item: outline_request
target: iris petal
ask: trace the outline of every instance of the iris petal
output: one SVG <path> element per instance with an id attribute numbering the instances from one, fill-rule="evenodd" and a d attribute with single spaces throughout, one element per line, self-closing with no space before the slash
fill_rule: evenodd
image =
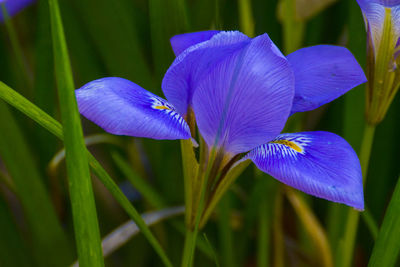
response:
<path id="1" fill-rule="evenodd" d="M 206 75 L 194 92 L 193 101 L 193 106 L 199 130 L 207 144 L 211 146 L 223 147 L 225 151 L 235 154 L 248 151 L 272 139 L 280 133 L 286 121 L 290 111 L 294 93 L 294 76 L 288 62 L 280 53 L 266 34 L 253 39 L 243 47 L 221 61 Z"/>
<path id="2" fill-rule="evenodd" d="M 180 54 L 185 50 L 191 46 L 208 40 L 212 38 L 215 34 L 219 33 L 219 31 L 214 30 L 210 30 L 208 31 L 202 31 L 198 32 L 186 33 L 178 35 L 173 36 L 170 40 L 171 45 L 174 52 L 177 57 Z"/>
<path id="3" fill-rule="evenodd" d="M 282 134 L 272 141 L 268 143 L 258 147 L 250 152 L 246 157 L 252 160 L 259 169 L 269 174 L 278 180 L 286 184 L 311 195 L 348 205 L 360 210 L 364 209 L 362 177 L 360 164 L 356 154 L 349 144 L 342 138 L 332 133 L 326 132 L 301 132 L 303 133 Z"/>
<path id="4" fill-rule="evenodd" d="M 176 108 L 180 114 L 185 115 L 188 109 L 191 105 L 194 89 L 202 76 L 215 64 L 242 47 L 250 40 L 247 36 L 239 32 L 220 32 L 212 37 L 210 40 L 191 46 L 179 55 L 167 71 L 162 82 L 162 89 L 166 97 Z"/>
<path id="5" fill-rule="evenodd" d="M 9 16 L 13 16 L 24 8 L 36 1 L 34 0 L 0 0 L 0 5 L 4 3 Z M 0 22 L 4 20 L 3 15 L 0 7 Z"/>
<path id="6" fill-rule="evenodd" d="M 400 0 L 357 0 L 358 3 L 364 15 L 366 22 L 366 27 L 372 38 L 372 43 L 375 51 L 378 51 L 381 42 L 386 10 L 390 10 L 391 16 L 392 27 L 392 32 L 394 35 L 392 39 L 393 40 L 392 47 L 394 48 L 396 45 L 400 36 Z"/>
<path id="7" fill-rule="evenodd" d="M 343 47 L 327 45 L 319 45 L 301 49 L 289 54 L 287 58 L 291 65 L 295 76 L 295 95 L 291 113 L 307 111 L 312 110 L 337 98 L 353 88 L 367 81 L 362 69 L 350 51 Z"/>
<path id="8" fill-rule="evenodd" d="M 167 101 L 147 91 L 138 85 L 125 79 L 114 77 L 109 77 L 92 81 L 75 91 L 80 113 L 90 120 L 102 127 L 104 130 L 113 134 L 158 139 L 186 139 L 190 138 L 190 130 L 187 124 L 184 120 Z"/>

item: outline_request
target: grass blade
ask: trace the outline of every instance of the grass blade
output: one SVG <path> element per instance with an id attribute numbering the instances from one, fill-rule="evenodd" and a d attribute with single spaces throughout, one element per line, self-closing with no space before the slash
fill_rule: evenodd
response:
<path id="1" fill-rule="evenodd" d="M 255 32 L 254 27 L 255 24 L 254 19 L 252 13 L 252 9 L 251 0 L 239 0 L 239 9 L 240 27 L 243 32 L 244 33 L 250 37 L 253 37 Z"/>
<path id="2" fill-rule="evenodd" d="M 306 203 L 301 197 L 298 192 L 289 187 L 285 187 L 285 192 L 290 202 L 296 213 L 299 217 L 310 237 L 314 243 L 320 257 L 320 262 L 321 266 L 330 267 L 334 267 L 333 262 L 332 255 L 327 236 L 323 228 L 319 222 L 317 218 L 311 210 Z"/>
<path id="3" fill-rule="evenodd" d="M 165 205 L 165 201 L 161 197 L 143 178 L 139 176 L 119 154 L 113 152 L 112 157 L 118 167 L 133 186 L 138 192 L 143 195 L 144 199 L 148 201 L 153 207 L 159 208 L 163 208 Z"/>
<path id="4" fill-rule="evenodd" d="M 101 247 L 100 235 L 94 198 L 90 176 L 89 167 L 80 119 L 74 92 L 75 89 L 61 18 L 57 0 L 49 0 L 53 46 L 54 60 L 59 97 L 62 121 L 65 126 L 63 131 L 65 139 L 67 173 L 69 181 L 70 197 L 72 209 L 74 225 L 75 237 L 78 255 L 81 266 L 104 266 Z"/>
<path id="5" fill-rule="evenodd" d="M 53 68 L 54 70 L 51 39 L 50 18 L 49 11 L 48 0 L 38 0 L 38 11 L 35 47 L 35 62 L 34 66 L 35 71 L 33 92 L 34 94 L 34 102 L 47 113 L 54 116 L 56 99 L 54 87 L 54 81 Z M 56 139 L 49 133 L 39 126 L 37 124 L 34 130 L 37 151 L 40 151 L 40 155 L 39 159 L 40 167 L 44 168 L 55 151 L 56 145 Z"/>
<path id="6" fill-rule="evenodd" d="M 11 213 L 8 208 L 6 203 L 0 193 L 0 236 L 2 237 L 0 240 L 0 266 L 14 266 L 25 267 L 32 266 L 32 260 L 20 234 L 17 229 L 15 222 L 12 217 Z"/>
<path id="7" fill-rule="evenodd" d="M 37 264 L 42 266 L 60 264 L 68 264 L 72 257 L 69 251 L 69 246 L 65 235 L 58 221 L 54 208 L 52 207 L 50 199 L 42 182 L 43 181 L 33 159 L 34 157 L 29 148 L 20 128 L 5 103 L 0 102 L 0 154 L 3 161 L 14 182 L 16 193 L 22 205 L 31 236 L 34 254 Z"/>
<path id="8" fill-rule="evenodd" d="M 22 79 L 19 79 L 22 88 L 26 90 L 29 94 L 29 89 L 31 88 L 32 82 L 32 75 L 29 71 L 28 65 L 24 58 L 23 51 L 20 43 L 18 39 L 16 31 L 10 17 L 9 18 L 8 12 L 5 6 L 5 3 L 0 3 L 0 10 L 2 14 L 5 19 L 5 22 L 11 44 L 15 54 L 15 57 L 20 73 L 22 73 Z"/>
<path id="9" fill-rule="evenodd" d="M 105 237 L 103 238 L 102 245 L 104 257 L 108 256 L 126 243 L 137 234 L 141 231 L 139 228 L 134 222 L 130 220 L 117 228 Z M 171 217 L 173 217 L 184 213 L 184 207 L 173 207 L 147 213 L 141 215 L 147 226 L 151 226 L 156 224 Z M 77 261 L 73 266 L 79 266 Z"/>
<path id="10" fill-rule="evenodd" d="M 235 259 L 234 239 L 233 232 L 231 226 L 231 218 L 232 206 L 231 195 L 228 191 L 221 199 L 218 206 L 219 219 L 218 220 L 218 229 L 220 242 L 220 246 L 221 262 L 222 266 L 232 266 L 230 267 L 238 266 L 237 262 Z"/>
<path id="11" fill-rule="evenodd" d="M 172 266 L 169 261 L 164 251 L 159 243 L 155 238 L 140 216 L 140 215 L 116 184 L 101 165 L 88 150 L 87 153 L 88 159 L 93 172 L 119 203 L 121 206 L 138 226 L 143 234 L 148 240 L 165 264 L 167 266 Z M 63 129 L 60 123 L 15 91 L 0 81 L 0 97 L 8 103 L 16 108 L 38 123 L 59 138 L 59 139 L 64 140 Z"/>
<path id="12" fill-rule="evenodd" d="M 377 240 L 374 246 L 370 260 L 368 266 L 370 267 L 379 266 L 383 266 L 388 267 L 395 266 L 400 250 L 400 184 L 400 177 L 395 189 L 390 202 L 381 227 L 378 236 Z"/>

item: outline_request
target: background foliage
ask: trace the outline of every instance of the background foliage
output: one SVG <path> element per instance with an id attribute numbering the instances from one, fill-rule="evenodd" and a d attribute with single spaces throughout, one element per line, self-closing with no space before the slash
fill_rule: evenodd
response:
<path id="1" fill-rule="evenodd" d="M 275 43 L 285 52 L 301 47 L 325 43 L 347 46 L 363 66 L 365 65 L 365 31 L 361 12 L 355 0 L 339 0 L 303 19 L 280 11 L 278 0 L 117 0 L 59 0 L 60 7 L 76 88 L 99 77 L 112 76 L 127 78 L 158 95 L 162 95 L 160 86 L 163 75 L 175 57 L 169 44 L 169 38 L 178 33 L 210 29 L 239 30 L 253 36 L 267 32 Z M 72 213 L 69 198 L 65 162 L 52 159 L 64 144 L 31 120 L 0 100 L 0 266 L 67 266 L 76 259 Z M 286 266 L 320 266 L 319 257 L 302 223 L 287 199 L 283 199 L 281 218 L 274 211 L 279 183 L 249 167 L 224 198 L 205 230 L 204 252 L 196 253 L 195 266 L 257 266 L 267 266 L 276 250 L 271 237 L 279 228 L 283 229 Z M 140 213 L 169 206 L 182 205 L 184 199 L 180 147 L 178 141 L 158 141 L 125 137 L 111 137 L 93 124 L 82 118 L 85 137 L 92 136 L 89 148 Z M 50 115 L 60 120 L 60 107 L 57 96 L 48 0 L 41 0 L 11 19 L 21 50 L 10 42 L 10 29 L 0 24 L 0 80 L 23 95 Z M 365 191 L 365 202 L 372 220 L 380 225 L 400 172 L 399 158 L 400 144 L 400 97 L 398 94 L 383 122 L 377 128 Z M 359 86 L 343 97 L 314 111 L 295 117 L 293 122 L 305 130 L 325 130 L 334 132 L 346 138 L 355 150 L 359 151 L 364 123 L 364 87 Z M 106 266 L 162 266 L 162 262 L 143 235 L 138 235 L 105 259 Z M 327 231 L 334 260 L 341 256 L 337 252 L 344 227 L 346 210 L 344 206 L 303 195 Z M 98 179 L 92 178 L 101 237 L 103 237 L 129 219 L 125 212 Z M 180 262 L 183 240 L 182 232 L 178 230 L 183 216 L 156 225 L 151 229 L 175 265 Z M 360 220 L 353 266 L 366 266 L 375 240 L 364 221 Z M 295 1 L 285 1 L 287 6 Z"/>

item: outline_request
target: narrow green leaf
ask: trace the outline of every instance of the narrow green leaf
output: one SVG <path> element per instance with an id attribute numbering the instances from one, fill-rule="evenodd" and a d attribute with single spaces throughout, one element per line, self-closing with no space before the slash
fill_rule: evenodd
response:
<path id="1" fill-rule="evenodd" d="M 124 142 L 121 142 L 121 138 L 120 140 L 117 136 L 106 134 L 93 134 L 95 135 L 91 135 L 84 138 L 85 144 L 86 147 L 102 143 L 112 144 L 117 146 L 122 147 L 124 146 Z M 65 158 L 65 148 L 63 148 L 57 152 L 53 157 L 48 165 L 48 169 L 49 171 L 52 175 L 56 175 L 57 170 L 60 164 Z"/>
<path id="2" fill-rule="evenodd" d="M 252 0 L 237 0 L 239 1 L 238 6 L 239 9 L 240 27 L 243 32 L 244 33 L 250 37 L 254 37 L 255 30 L 254 26 L 255 24 L 253 16 L 251 1 Z"/>
<path id="3" fill-rule="evenodd" d="M 321 266 L 329 267 L 333 267 L 333 260 L 329 242 L 325 232 L 318 219 L 304 200 L 300 195 L 298 191 L 296 191 L 290 187 L 286 186 L 285 188 L 285 192 L 288 199 L 305 228 L 309 236 L 314 243 L 315 248 L 318 252 L 319 258 L 319 262 Z"/>
<path id="4" fill-rule="evenodd" d="M 283 46 L 285 55 L 293 52 L 301 47 L 303 41 L 303 37 L 305 29 L 305 24 L 303 21 L 297 20 L 295 15 L 296 11 L 295 4 L 295 0 L 281 0 L 281 9 L 284 10 L 282 16 L 283 32 L 284 36 L 283 40 L 284 44 Z"/>
<path id="5" fill-rule="evenodd" d="M 174 57 L 172 49 L 170 45 L 169 40 L 173 35 L 184 32 L 185 28 L 184 16 L 179 12 L 184 9 L 179 5 L 178 1 L 149 0 L 150 29 L 153 61 L 157 80 L 161 79 L 171 63 Z M 174 17 L 170 15 L 174 13 Z"/>
<path id="6" fill-rule="evenodd" d="M 197 176 L 196 175 L 198 171 L 199 165 L 196 159 L 193 149 L 193 145 L 191 140 L 181 140 L 181 149 L 183 170 L 184 182 L 185 205 L 186 209 L 185 214 L 185 220 L 188 224 L 193 216 L 192 211 L 193 213 L 193 195 L 196 189 L 196 187 L 199 188 L 199 185 L 193 183 L 197 181 L 192 178 Z"/>
<path id="7" fill-rule="evenodd" d="M 88 29 L 87 33 L 94 42 L 95 46 L 107 68 L 108 73 L 112 75 L 126 78 L 135 81 L 145 88 L 152 88 L 153 83 L 150 68 L 145 56 L 144 50 L 141 44 L 139 29 L 136 24 L 140 12 L 134 8 L 132 1 L 123 0 L 110 2 L 109 0 L 76 0 L 71 1 L 74 5 L 80 20 L 86 29 Z"/>
<path id="8" fill-rule="evenodd" d="M 361 216 L 365 223 L 370 233 L 374 240 L 376 240 L 378 235 L 378 232 L 379 230 L 377 225 L 369 210 L 366 207 L 365 209 L 361 214 Z"/>
<path id="9" fill-rule="evenodd" d="M 172 266 L 169 261 L 164 251 L 142 219 L 137 211 L 108 174 L 101 165 L 89 151 L 87 151 L 87 156 L 93 172 L 119 203 L 121 206 L 138 226 L 144 235 L 164 262 L 166 266 Z M 30 102 L 18 93 L 0 81 L 0 97 L 8 103 L 16 108 L 41 125 L 60 139 L 64 141 L 63 131 L 62 127 L 57 121 Z"/>
<path id="10" fill-rule="evenodd" d="M 113 231 L 105 237 L 104 237 L 102 242 L 103 252 L 105 257 L 109 255 L 131 239 L 134 236 L 140 232 L 139 227 L 132 221 L 128 221 Z M 152 212 L 145 213 L 141 215 L 141 216 L 148 227 L 152 226 L 162 221 L 167 219 L 184 213 L 184 207 L 173 207 L 171 208 L 167 208 L 160 210 Z"/>
<path id="11" fill-rule="evenodd" d="M 105 75 L 106 71 L 106 67 L 102 61 L 100 53 L 96 48 L 96 45 L 88 33 L 86 28 L 82 26 L 82 21 L 77 10 L 73 5 L 73 1 L 60 1 L 60 8 L 63 13 L 63 18 L 65 34 L 68 38 L 68 46 L 70 54 L 71 63 L 78 79 L 82 80 L 83 83 L 96 79 Z M 78 80 L 75 81 L 79 88 L 81 84 L 77 84 Z"/>
<path id="12" fill-rule="evenodd" d="M 268 267 L 270 259 L 270 233 L 271 219 L 268 215 L 268 203 L 265 197 L 260 204 L 259 202 L 259 217 L 258 228 L 258 232 L 257 263 L 257 267 Z"/>
<path id="13" fill-rule="evenodd" d="M 257 179 L 254 190 L 252 194 L 252 202 L 249 202 L 246 212 L 246 216 L 252 217 L 252 219 L 247 219 L 246 226 L 247 224 L 246 231 L 247 233 L 251 232 L 251 222 L 255 220 L 258 215 L 258 236 L 257 259 L 257 267 L 265 267 L 270 266 L 272 241 L 271 235 L 272 223 L 273 222 L 274 204 L 275 196 L 277 192 L 278 182 L 268 175 L 262 172 L 254 166 L 255 175 Z M 252 205 L 252 208 L 248 207 Z"/>
<path id="14" fill-rule="evenodd" d="M 232 210 L 231 205 L 231 195 L 228 191 L 220 200 L 218 206 L 218 215 L 219 213 L 218 222 L 218 230 L 219 234 L 220 246 L 221 262 L 222 266 L 232 266 L 230 267 L 238 266 L 237 262 L 235 259 L 234 245 L 233 234 L 231 224 L 231 214 Z"/>
<path id="15" fill-rule="evenodd" d="M 17 195 L 21 202 L 28 225 L 31 236 L 34 253 L 37 263 L 45 267 L 47 262 L 50 266 L 58 263 L 68 264 L 72 257 L 66 237 L 60 225 L 48 194 L 42 182 L 43 181 L 38 170 L 33 162 L 34 156 L 31 152 L 20 128 L 5 103 L 1 100 L 0 105 L 0 155 L 14 183 Z"/>
<path id="16" fill-rule="evenodd" d="M 400 250 L 400 182 L 400 178 L 399 178 L 387 210 L 375 244 L 372 253 L 368 266 L 371 267 L 375 267 L 383 266 L 388 267 L 395 266 Z"/>
<path id="17" fill-rule="evenodd" d="M 11 20 L 5 7 L 5 3 L 0 3 L 0 10 L 4 18 L 5 18 L 5 22 L 11 44 L 14 51 L 15 57 L 20 74 L 18 81 L 23 89 L 25 93 L 30 93 L 32 82 L 32 73 L 30 73 L 26 60 L 25 61 L 22 48 L 12 21 Z"/>
<path id="18" fill-rule="evenodd" d="M 33 90 L 35 103 L 47 113 L 54 116 L 56 99 L 54 87 L 54 80 L 53 69 L 54 69 L 51 39 L 50 18 L 49 11 L 48 0 L 38 0 L 38 9 L 35 50 L 35 72 Z M 39 126 L 36 125 L 34 133 L 36 142 L 35 141 L 35 146 L 40 153 L 40 157 L 38 157 L 41 169 L 44 169 L 51 156 L 55 152 L 56 144 L 56 139 L 49 133 Z"/>
<path id="19" fill-rule="evenodd" d="M 128 179 L 135 189 L 139 191 L 143 195 L 144 199 L 148 201 L 152 206 L 157 208 L 161 208 L 165 207 L 165 201 L 161 197 L 144 179 L 138 175 L 120 155 L 116 153 L 113 153 L 112 156 L 116 164 L 125 176 Z"/>
<path id="20" fill-rule="evenodd" d="M 54 61 L 61 113 L 62 120 L 65 127 L 63 133 L 65 138 L 66 158 L 67 170 L 69 182 L 70 196 L 73 216 L 75 236 L 79 260 L 82 267 L 91 266 L 104 266 L 101 248 L 100 236 L 94 199 L 91 183 L 89 168 L 78 109 L 74 92 L 75 89 L 61 18 L 57 0 L 49 0 L 51 23 L 53 42 Z"/>
<path id="21" fill-rule="evenodd" d="M 0 225 L 0 266 L 13 266 L 24 267 L 33 266 L 33 262 L 30 254 L 21 236 L 16 227 L 16 224 L 12 217 L 11 213 L 6 204 L 2 196 L 0 194 L 0 218 L 1 216 Z"/>
<path id="22" fill-rule="evenodd" d="M 207 237 L 207 236 L 204 232 L 203 235 L 204 239 L 207 244 L 207 246 L 211 249 L 209 250 L 213 253 L 212 254 L 216 267 L 220 267 L 220 265 L 216 252 L 214 248 Z"/>

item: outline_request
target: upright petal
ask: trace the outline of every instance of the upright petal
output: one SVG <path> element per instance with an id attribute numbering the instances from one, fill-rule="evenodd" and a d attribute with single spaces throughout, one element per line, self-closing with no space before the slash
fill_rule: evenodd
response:
<path id="1" fill-rule="evenodd" d="M 289 54 L 287 58 L 293 70 L 295 77 L 295 96 L 291 113 L 307 111 L 312 110 L 337 98 L 353 88 L 367 81 L 362 69 L 350 51 L 344 47 L 328 45 L 319 45 L 301 49 Z"/>
<path id="2" fill-rule="evenodd" d="M 342 138 L 332 133 L 326 132 L 301 132 L 303 133 L 284 134 L 280 135 L 274 140 L 251 151 L 246 157 L 252 160 L 259 169 L 269 174 L 278 180 L 286 184 L 311 195 L 348 205 L 360 210 L 364 209 L 362 177 L 360 164 L 356 154 L 349 144 Z"/>
<path id="3" fill-rule="evenodd" d="M 248 151 L 274 138 L 283 128 L 291 109 L 294 93 L 294 76 L 289 64 L 266 34 L 253 38 L 245 47 L 236 51 L 216 65 L 208 74 L 204 76 L 202 81 L 196 89 L 193 98 L 193 106 L 199 130 L 208 145 L 220 147 L 226 151 L 235 154 Z"/>
<path id="4" fill-rule="evenodd" d="M 375 51 L 378 51 L 382 38 L 384 24 L 385 18 L 389 13 L 391 17 L 391 25 L 392 29 L 391 31 L 393 35 L 392 40 L 392 45 L 394 49 L 398 40 L 400 36 L 400 0 L 357 0 L 358 4 L 359 4 L 364 15 L 367 30 L 370 35 L 371 40 Z"/>
<path id="5" fill-rule="evenodd" d="M 121 78 L 113 77 L 109 77 L 92 81 L 75 91 L 80 113 L 90 120 L 102 127 L 104 130 L 113 134 L 158 139 L 186 139 L 190 138 L 190 131 L 188 126 L 184 120 L 175 110 L 173 106 L 169 104 L 163 99 L 145 90 L 137 84 Z"/>
<path id="6" fill-rule="evenodd" d="M 0 5 L 4 4 L 6 8 L 7 12 L 10 17 L 13 16 L 20 11 L 34 2 L 36 1 L 34 0 L 0 0 Z M 1 6 L 0 8 L 0 22 L 4 21 L 3 12 L 1 12 Z"/>
<path id="7" fill-rule="evenodd" d="M 180 54 L 185 50 L 191 46 L 208 40 L 212 38 L 215 34 L 219 33 L 219 31 L 215 30 L 211 30 L 207 31 L 204 31 L 188 33 L 181 34 L 173 36 L 170 40 L 171 45 L 176 57 Z"/>
<path id="8" fill-rule="evenodd" d="M 169 102 L 171 102 L 182 115 L 185 115 L 188 109 L 191 105 L 193 93 L 197 83 L 201 80 L 202 75 L 208 71 L 213 66 L 230 54 L 246 45 L 251 40 L 245 35 L 237 31 L 235 32 L 221 32 L 213 36 L 210 40 L 199 43 L 188 48 L 177 57 L 166 73 L 163 80 L 162 87 L 164 93 Z"/>

